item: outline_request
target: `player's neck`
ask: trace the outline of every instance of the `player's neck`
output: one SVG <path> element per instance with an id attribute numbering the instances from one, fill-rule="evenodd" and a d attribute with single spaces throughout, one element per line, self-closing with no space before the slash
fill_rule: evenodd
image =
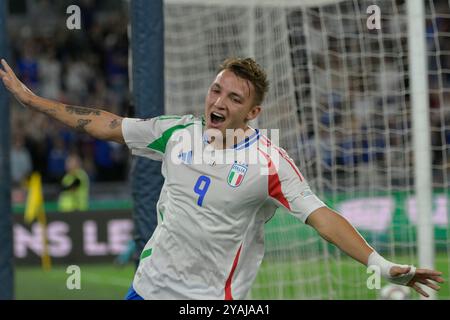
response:
<path id="1" fill-rule="evenodd" d="M 248 137 L 250 137 L 255 131 L 254 129 L 247 125 L 243 128 L 237 128 L 232 131 L 229 130 L 228 133 L 234 133 L 232 134 L 226 134 L 222 142 L 217 141 L 217 144 L 213 141 L 212 143 L 215 149 L 232 149 L 238 144 L 244 140 Z"/>

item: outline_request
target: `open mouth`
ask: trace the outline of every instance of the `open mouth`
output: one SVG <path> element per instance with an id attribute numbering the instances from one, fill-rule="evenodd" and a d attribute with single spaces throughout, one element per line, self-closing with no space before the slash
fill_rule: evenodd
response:
<path id="1" fill-rule="evenodd" d="M 223 115 L 216 112 L 212 112 L 210 116 L 211 118 L 211 123 L 216 125 L 221 123 L 225 121 L 226 118 Z"/>

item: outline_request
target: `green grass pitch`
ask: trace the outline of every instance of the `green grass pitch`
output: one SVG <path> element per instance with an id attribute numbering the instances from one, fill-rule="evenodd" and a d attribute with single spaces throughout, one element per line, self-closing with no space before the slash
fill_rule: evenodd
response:
<path id="1" fill-rule="evenodd" d="M 275 263 L 268 260 L 264 260 L 258 274 L 256 284 L 251 294 L 251 299 L 275 299 L 281 295 L 290 299 L 302 299 L 312 295 L 316 299 L 327 297 L 331 293 L 332 299 L 376 299 L 377 295 L 376 290 L 368 290 L 361 280 L 366 277 L 366 269 L 351 259 L 342 258 L 340 268 L 332 260 L 328 265 L 329 283 L 324 277 L 314 278 L 318 269 L 325 273 L 326 267 L 323 262 L 311 263 Z M 50 272 L 43 271 L 38 267 L 17 267 L 15 275 L 16 287 L 16 299 L 46 299 L 56 300 L 60 299 L 119 300 L 123 299 L 131 283 L 135 268 L 131 264 L 124 267 L 118 267 L 112 264 L 81 265 L 81 290 L 67 290 L 66 281 L 69 275 L 66 271 L 66 267 L 60 266 L 54 266 Z M 448 258 L 446 254 L 442 253 L 436 256 L 436 268 L 444 272 L 444 278 L 448 280 Z M 439 299 L 450 299 L 450 289 L 447 281 L 443 284 L 439 295 Z M 273 286 L 274 278 L 279 285 Z M 354 279 L 359 279 L 359 284 L 355 284 Z M 418 298 L 415 293 L 412 298 Z M 309 295 L 304 294 L 306 290 Z"/>

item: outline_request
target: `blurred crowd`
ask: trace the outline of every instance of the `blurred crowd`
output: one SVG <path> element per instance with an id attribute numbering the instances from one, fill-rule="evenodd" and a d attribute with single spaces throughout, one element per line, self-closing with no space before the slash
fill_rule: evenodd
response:
<path id="1" fill-rule="evenodd" d="M 27 1 L 28 7 L 25 14 L 11 15 L 9 28 L 12 50 L 11 64 L 19 77 L 32 91 L 41 96 L 68 104 L 100 108 L 123 116 L 127 115 L 129 100 L 128 75 L 128 54 L 127 19 L 125 10 L 106 10 L 101 7 L 102 1 L 74 1 L 81 8 L 82 26 L 81 30 L 69 30 L 66 26 L 67 13 L 64 1 Z M 85 134 L 78 133 L 53 120 L 42 114 L 27 110 L 13 101 L 12 114 L 12 173 L 13 183 L 17 185 L 33 170 L 41 172 L 45 183 L 59 183 L 66 172 L 65 163 L 70 154 L 76 154 L 81 158 L 82 166 L 87 173 L 91 181 L 120 181 L 126 179 L 128 162 L 128 152 L 124 146 L 114 143 L 97 140 Z M 123 1 L 114 1 L 119 4 Z"/>
<path id="2" fill-rule="evenodd" d="M 336 177 L 342 176 L 338 185 L 355 185 L 350 176 L 357 170 L 360 177 L 374 180 L 389 177 L 389 185 L 410 186 L 413 179 L 412 124 L 410 98 L 407 29 L 404 21 L 392 7 L 384 7 L 382 13 L 382 32 L 368 32 L 358 19 L 345 19 L 345 25 L 340 25 L 340 20 L 326 17 L 315 9 L 308 10 L 309 20 L 305 22 L 301 9 L 287 18 L 292 35 L 292 58 L 300 123 L 300 153 L 306 162 L 305 166 L 322 170 L 331 187 L 337 184 Z M 73 1 L 80 6 L 82 14 L 82 30 L 70 30 L 66 28 L 66 8 L 72 1 L 59 0 L 29 0 L 26 16 L 13 15 L 9 26 L 13 57 L 12 63 L 20 78 L 37 94 L 69 104 L 96 107 L 126 116 L 129 110 L 128 69 L 128 49 L 126 1 L 116 0 L 107 1 L 93 0 Z M 59 182 L 65 171 L 64 164 L 69 154 L 79 154 L 83 166 L 92 181 L 118 181 L 126 179 L 128 164 L 128 152 L 124 146 L 97 140 L 71 130 L 41 114 L 25 110 L 15 103 L 12 114 L 13 178 L 16 184 L 32 169 L 40 171 L 47 182 Z M 432 137 L 432 157 L 435 181 L 441 184 L 450 182 L 450 27 L 450 10 L 448 0 L 427 0 L 427 39 Z M 396 4 L 404 10 L 405 2 L 398 0 Z M 308 34 L 304 34 L 305 23 L 309 23 Z M 318 172 L 311 172 L 310 177 L 316 177 Z M 322 160 L 318 167 L 314 162 L 318 159 Z"/>
<path id="3" fill-rule="evenodd" d="M 309 10 L 307 22 L 301 12 L 292 14 L 288 21 L 295 36 L 291 39 L 294 50 L 292 57 L 295 70 L 295 82 L 298 89 L 297 96 L 300 125 L 300 153 L 306 161 L 304 165 L 313 179 L 321 172 L 325 189 L 333 190 L 354 187 L 364 190 L 371 183 L 381 189 L 388 187 L 408 188 L 414 184 L 414 162 L 412 124 L 412 106 L 410 100 L 408 41 L 407 21 L 399 12 L 406 12 L 406 2 L 398 0 L 395 8 L 390 1 L 382 2 L 381 31 L 376 30 L 370 31 L 357 19 L 347 19 L 343 20 L 334 18 L 333 4 L 329 11 Z M 426 49 L 428 54 L 430 118 L 432 146 L 433 184 L 437 187 L 450 185 L 450 6 L 447 0 L 426 0 Z M 342 5 L 340 15 L 354 13 L 354 7 Z M 309 24 L 307 34 L 303 35 L 305 23 Z M 320 158 L 320 165 L 315 164 Z"/>

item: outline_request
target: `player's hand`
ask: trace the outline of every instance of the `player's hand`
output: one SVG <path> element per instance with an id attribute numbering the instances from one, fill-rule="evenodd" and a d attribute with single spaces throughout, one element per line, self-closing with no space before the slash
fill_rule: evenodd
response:
<path id="1" fill-rule="evenodd" d="M 411 287 L 420 294 L 426 297 L 430 297 L 423 289 L 418 286 L 418 283 L 422 284 L 436 291 L 440 290 L 440 286 L 430 281 L 441 283 L 445 280 L 441 277 L 442 272 L 426 269 L 421 269 L 417 268 L 413 277 L 408 283 L 407 286 Z M 411 267 L 405 267 L 393 266 L 390 270 L 390 276 L 395 277 L 400 276 L 406 274 L 410 271 Z"/>
<path id="2" fill-rule="evenodd" d="M 28 106 L 31 98 L 36 95 L 22 83 L 17 77 L 11 68 L 3 58 L 1 62 L 3 68 L 0 68 L 0 78 L 2 79 L 3 83 L 7 89 L 11 92 L 22 105 Z"/>

